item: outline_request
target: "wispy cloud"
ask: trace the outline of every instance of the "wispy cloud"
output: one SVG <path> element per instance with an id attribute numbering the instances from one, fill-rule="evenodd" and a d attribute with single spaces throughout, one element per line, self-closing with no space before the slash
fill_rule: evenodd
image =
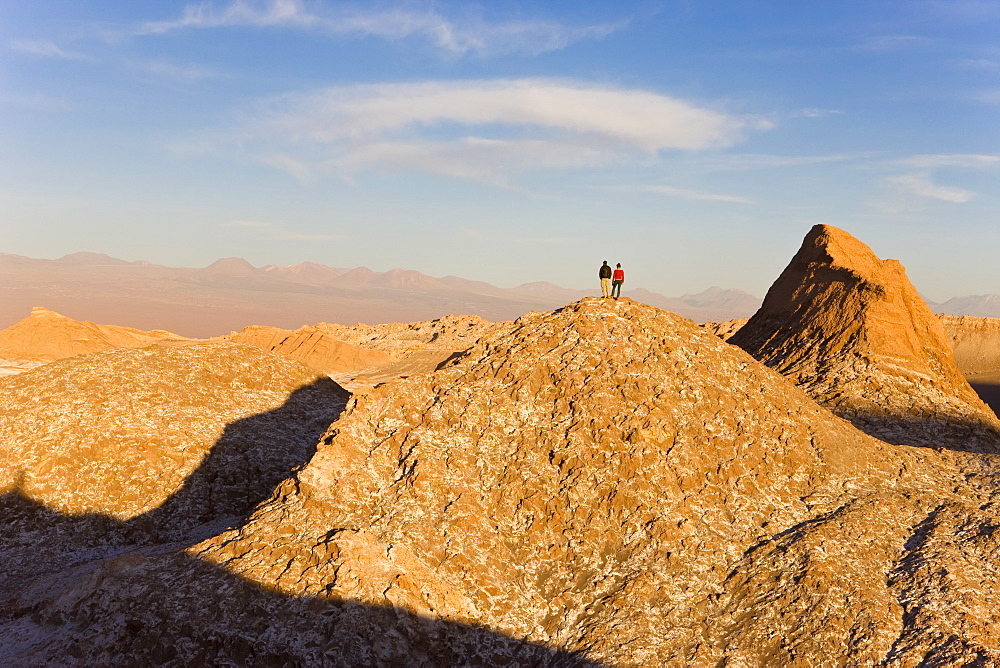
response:
<path id="1" fill-rule="evenodd" d="M 989 104 L 1000 105 L 1000 89 L 994 89 L 990 90 L 985 90 L 977 92 L 970 96 L 973 100 Z"/>
<path id="2" fill-rule="evenodd" d="M 459 18 L 446 17 L 431 6 L 411 5 L 401 8 L 382 9 L 363 6 L 330 6 L 312 3 L 308 7 L 300 0 L 272 0 L 265 2 L 235 0 L 218 9 L 211 2 L 186 6 L 179 19 L 144 23 L 138 30 L 138 34 L 162 34 L 176 30 L 236 27 L 279 28 L 317 31 L 337 36 L 372 36 L 390 40 L 419 37 L 452 54 L 544 53 L 564 48 L 580 40 L 603 37 L 626 26 L 628 21 L 586 26 L 570 26 L 551 21 L 531 20 L 492 22 L 470 16 Z"/>
<path id="3" fill-rule="evenodd" d="M 994 70 L 1000 70 L 1000 60 L 983 58 L 977 59 L 968 59 L 959 61 L 958 65 L 965 68 L 991 71 Z"/>
<path id="4" fill-rule="evenodd" d="M 819 118 L 834 115 L 841 115 L 845 112 L 841 110 L 833 109 L 811 108 L 804 108 L 792 114 L 792 117 L 809 118 Z"/>
<path id="5" fill-rule="evenodd" d="M 220 71 L 193 65 L 181 65 L 162 60 L 144 62 L 134 62 L 129 64 L 130 69 L 137 73 L 176 82 L 191 83 L 211 79 L 217 79 L 226 76 Z"/>
<path id="6" fill-rule="evenodd" d="M 767 169 L 774 169 L 791 168 L 830 163 L 863 161 L 871 159 L 875 154 L 871 153 L 853 153 L 797 156 L 791 155 L 756 154 L 736 154 L 714 155 L 706 157 L 697 157 L 691 161 L 696 166 L 713 171 L 753 171 Z"/>
<path id="7" fill-rule="evenodd" d="M 914 35 L 881 35 L 869 38 L 864 42 L 856 46 L 856 49 L 864 51 L 883 52 L 890 52 L 904 50 L 924 46 L 930 43 L 932 40 L 928 38 Z"/>
<path id="8" fill-rule="evenodd" d="M 304 162 L 287 155 L 277 154 L 260 156 L 258 159 L 261 163 L 289 173 L 301 182 L 306 182 L 310 180 L 312 175 L 310 166 Z"/>
<path id="9" fill-rule="evenodd" d="M 517 79 L 411 83 L 339 87 L 269 99 L 247 110 L 239 140 L 245 145 L 258 145 L 260 155 L 284 156 L 275 163 L 303 178 L 309 170 L 333 166 L 348 173 L 377 167 L 422 169 L 457 177 L 501 182 L 512 171 L 601 165 L 637 155 L 654 156 L 665 150 L 696 151 L 733 145 L 747 132 L 769 128 L 772 124 L 758 118 L 734 116 L 648 91 L 622 89 L 546 79 Z"/>
<path id="10" fill-rule="evenodd" d="M 52 42 L 48 41 L 30 40 L 14 40 L 9 43 L 9 48 L 13 51 L 40 57 L 76 61 L 95 62 L 96 59 L 84 54 L 65 50 Z"/>
<path id="11" fill-rule="evenodd" d="M 929 169 L 947 167 L 969 168 L 973 169 L 1000 166 L 1000 156 L 981 154 L 925 154 L 912 156 L 900 159 L 896 164 L 913 169 Z"/>
<path id="12" fill-rule="evenodd" d="M 954 187 L 943 186 L 933 183 L 928 173 L 911 173 L 890 177 L 888 180 L 891 185 L 906 194 L 948 202 L 957 203 L 966 203 L 976 195 L 971 191 Z"/>
<path id="13" fill-rule="evenodd" d="M 267 240 L 284 241 L 305 241 L 328 240 L 339 238 L 338 235 L 324 235 L 304 234 L 292 231 L 274 223 L 248 220 L 236 220 L 223 224 L 223 227 L 247 231 L 254 233 L 259 237 Z"/>
<path id="14" fill-rule="evenodd" d="M 6 104 L 29 110 L 45 112 L 59 112 L 68 110 L 72 107 L 66 99 L 42 93 L 17 93 L 10 91 L 4 92 L 0 90 L 0 103 Z"/>
<path id="15" fill-rule="evenodd" d="M 605 190 L 615 190 L 629 192 L 641 192 L 662 195 L 669 197 L 690 200 L 727 202 L 731 203 L 754 204 L 754 200 L 740 196 L 682 188 L 666 185 L 654 184 L 641 186 L 615 186 L 609 187 L 599 186 L 598 188 Z"/>

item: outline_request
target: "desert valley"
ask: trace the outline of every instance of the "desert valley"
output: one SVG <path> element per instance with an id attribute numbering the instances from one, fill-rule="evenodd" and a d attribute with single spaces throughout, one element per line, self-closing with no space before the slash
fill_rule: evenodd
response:
<path id="1" fill-rule="evenodd" d="M 1000 318 L 934 314 L 895 260 L 883 260 L 845 230 L 817 224 L 761 302 L 742 292 L 670 299 L 634 290 L 618 301 L 540 285 L 509 289 L 414 274 L 379 276 L 309 265 L 291 272 L 226 262 L 197 274 L 84 256 L 62 263 L 0 255 L 0 272 L 27 271 L 63 297 L 35 304 L 30 280 L 11 303 L 28 316 L 0 331 L 0 439 L 6 456 L 0 462 L 0 662 L 4 665 L 728 665 L 1000 666 Z M 74 288 L 120 272 L 146 272 L 131 294 L 104 296 L 104 308 L 134 310 L 136 320 L 98 323 L 72 318 Z M 242 296 L 203 304 L 206 287 L 271 292 L 276 276 L 293 293 L 282 319 Z M 446 316 L 420 320 L 414 300 L 389 300 L 386 281 L 429 281 Z M 384 299 L 383 324 L 347 324 L 365 299 Z M 196 325 L 179 334 L 142 325 L 164 309 Z M 346 322 L 300 325 L 312 297 Z M 168 309 L 150 298 L 170 294 Z"/>

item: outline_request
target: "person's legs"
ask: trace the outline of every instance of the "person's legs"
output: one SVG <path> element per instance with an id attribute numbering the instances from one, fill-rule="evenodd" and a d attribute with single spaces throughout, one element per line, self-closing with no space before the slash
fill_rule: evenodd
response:
<path id="1" fill-rule="evenodd" d="M 612 287 L 612 295 L 616 300 L 620 295 L 621 291 L 622 281 L 614 281 Z"/>
<path id="2" fill-rule="evenodd" d="M 604 298 L 611 296 L 611 279 L 607 278 L 600 278 L 601 285 L 602 295 Z"/>

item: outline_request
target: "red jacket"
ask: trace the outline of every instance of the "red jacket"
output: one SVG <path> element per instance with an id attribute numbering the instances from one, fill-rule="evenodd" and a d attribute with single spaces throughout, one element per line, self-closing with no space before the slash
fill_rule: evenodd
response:
<path id="1" fill-rule="evenodd" d="M 621 269 L 615 269 L 613 273 L 612 280 L 617 281 L 624 281 L 624 271 Z"/>

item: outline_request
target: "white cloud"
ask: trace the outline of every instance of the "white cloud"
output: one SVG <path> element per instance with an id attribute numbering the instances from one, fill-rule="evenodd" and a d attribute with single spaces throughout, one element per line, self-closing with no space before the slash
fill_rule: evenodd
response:
<path id="1" fill-rule="evenodd" d="M 70 110 L 71 106 L 68 101 L 64 98 L 53 96 L 43 93 L 34 93 L 4 92 L 0 91 L 0 102 L 21 108 L 35 111 L 48 112 L 61 112 Z"/>
<path id="2" fill-rule="evenodd" d="M 302 178 L 312 170 L 333 167 L 349 173 L 377 167 L 421 169 L 451 176 L 503 183 L 510 171 L 597 166 L 641 155 L 650 157 L 667 150 L 695 151 L 733 145 L 746 131 L 770 128 L 770 123 L 754 118 L 737 117 L 654 93 L 543 79 L 435 82 L 337 87 L 304 94 L 292 94 L 266 100 L 246 111 L 239 142 L 256 148 L 259 155 L 282 156 L 281 160 L 266 159 Z"/>
<path id="3" fill-rule="evenodd" d="M 887 52 L 896 51 L 923 46 L 930 43 L 930 39 L 923 37 L 908 35 L 883 35 L 870 38 L 865 42 L 857 47 L 859 50 L 879 52 Z"/>
<path id="4" fill-rule="evenodd" d="M 540 53 L 561 49 L 583 39 L 603 37 L 624 27 L 627 22 L 585 26 L 568 26 L 549 21 L 527 20 L 493 23 L 474 18 L 452 19 L 434 10 L 432 6 L 408 5 L 402 8 L 384 9 L 368 7 L 363 5 L 330 7 L 312 4 L 316 11 L 307 8 L 301 0 L 271 0 L 267 2 L 236 0 L 217 11 L 212 3 L 186 6 L 180 19 L 146 23 L 138 29 L 138 34 L 161 34 L 180 29 L 237 27 L 282 28 L 317 31 L 336 36 L 371 36 L 392 40 L 419 36 L 451 54 Z"/>
<path id="5" fill-rule="evenodd" d="M 371 85 L 332 88 L 309 94 L 284 96 L 267 102 L 262 110 L 271 129 L 299 139 L 328 142 L 367 137 L 414 128 L 429 128 L 443 125 L 529 127 L 592 136 L 593 142 L 654 152 L 666 149 L 694 150 L 731 145 L 745 129 L 770 127 L 769 123 L 731 116 L 647 91 L 618 89 L 543 79 L 437 82 Z"/>
<path id="6" fill-rule="evenodd" d="M 1000 105 L 1000 89 L 996 89 L 992 90 L 986 90 L 978 92 L 972 95 L 971 99 L 989 104 Z"/>
<path id="7" fill-rule="evenodd" d="M 960 61 L 959 64 L 962 67 L 971 69 L 992 70 L 1000 69 L 1000 61 L 992 59 L 979 58 L 981 59 L 968 59 Z"/>
<path id="8" fill-rule="evenodd" d="M 288 155 L 275 154 L 271 155 L 260 156 L 258 160 L 262 163 L 287 172 L 292 175 L 301 182 L 309 181 L 312 175 L 309 165 Z"/>
<path id="9" fill-rule="evenodd" d="M 1000 166 L 1000 156 L 980 154 L 927 154 L 913 156 L 899 160 L 897 164 L 914 169 L 929 169 L 942 167 L 977 168 L 985 168 L 995 166 Z"/>
<path id="10" fill-rule="evenodd" d="M 69 60 L 93 62 L 95 59 L 84 54 L 68 51 L 49 41 L 25 40 L 14 40 L 9 43 L 9 48 L 16 52 L 42 57 Z"/>
<path id="11" fill-rule="evenodd" d="M 601 189 L 631 192 L 643 192 L 663 195 L 683 199 L 705 201 L 714 201 L 749 204 L 755 204 L 754 200 L 739 196 L 688 189 L 665 185 L 647 185 L 645 186 L 601 187 Z"/>
<path id="12" fill-rule="evenodd" d="M 131 63 L 130 67 L 137 72 L 155 77 L 174 81 L 191 83 L 208 79 L 214 79 L 222 77 L 222 73 L 212 69 L 189 65 L 178 65 L 162 60 L 156 60 L 139 63 Z"/>
<path id="13" fill-rule="evenodd" d="M 697 159 L 690 161 L 698 166 L 714 171 L 752 171 L 766 169 L 785 168 L 839 162 L 851 162 L 870 159 L 875 154 L 869 153 L 859 153 L 855 154 L 840 154 L 796 156 L 761 154 L 740 154 L 716 155 Z"/>
<path id="14" fill-rule="evenodd" d="M 832 115 L 840 115 L 844 113 L 843 111 L 834 109 L 806 108 L 792 114 L 793 117 L 816 118 L 824 117 Z"/>
<path id="15" fill-rule="evenodd" d="M 250 231 L 267 240 L 284 241 L 306 241 L 327 240 L 339 238 L 338 235 L 311 235 L 294 232 L 274 223 L 258 221 L 242 220 L 234 220 L 223 225 L 224 227 L 235 228 Z"/>
<path id="16" fill-rule="evenodd" d="M 889 183 L 906 194 L 948 202 L 957 203 L 966 203 L 976 194 L 971 191 L 959 188 L 937 185 L 930 180 L 929 173 L 912 173 L 889 177 Z"/>
<path id="17" fill-rule="evenodd" d="M 752 204 L 753 200 L 739 196 L 729 195 L 686 189 L 663 185 L 655 185 L 646 188 L 647 191 L 684 199 L 697 200 L 716 201 Z"/>

